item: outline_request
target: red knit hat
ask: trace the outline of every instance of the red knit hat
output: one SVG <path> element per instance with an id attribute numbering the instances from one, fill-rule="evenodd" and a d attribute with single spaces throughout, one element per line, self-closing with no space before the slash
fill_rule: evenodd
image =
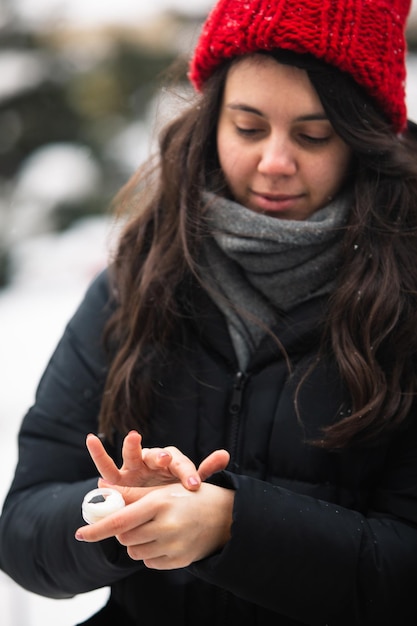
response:
<path id="1" fill-rule="evenodd" d="M 270 50 L 276 48 L 288 49 L 298 53 L 309 53 L 349 74 L 375 101 L 391 122 L 396 132 L 404 130 L 407 120 L 405 93 L 406 70 L 405 61 L 406 50 L 405 27 L 412 0 L 219 0 L 205 22 L 190 65 L 189 78 L 198 91 L 218 66 L 227 59 L 261 50 Z"/>

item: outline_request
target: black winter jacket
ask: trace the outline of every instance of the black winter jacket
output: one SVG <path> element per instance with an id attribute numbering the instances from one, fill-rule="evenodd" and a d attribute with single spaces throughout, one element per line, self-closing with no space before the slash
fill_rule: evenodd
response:
<path id="1" fill-rule="evenodd" d="M 36 402 L 23 421 L 19 438 L 19 458 L 16 475 L 0 519 L 0 567 L 25 588 L 48 597 L 63 598 L 108 585 L 112 589 L 110 605 L 89 623 L 127 625 L 176 623 L 197 626 L 291 626 L 303 624 L 319 626 L 416 626 L 417 616 L 417 415 L 411 415 L 406 426 L 378 446 L 334 452 L 311 446 L 308 439 L 319 435 L 321 427 L 338 419 L 350 407 L 334 366 L 322 362 L 303 386 L 299 401 L 299 417 L 294 410 L 294 390 L 298 380 L 317 353 L 323 302 L 309 302 L 284 318 L 276 330 L 292 361 L 291 375 L 283 356 L 268 337 L 259 348 L 246 372 L 240 372 L 223 318 L 214 305 L 201 292 L 171 362 L 161 366 L 149 432 L 144 441 L 145 446 L 175 445 L 197 463 L 216 448 L 225 447 L 231 452 L 230 468 L 213 476 L 212 481 L 236 490 L 232 536 L 222 551 L 183 570 L 156 571 L 130 559 L 114 539 L 95 544 L 76 542 L 73 533 L 83 523 L 80 507 L 84 494 L 96 486 L 97 474 L 84 445 L 87 432 L 97 432 L 97 418 L 107 367 L 100 336 L 111 307 L 106 272 L 97 277 L 67 328 L 39 385 Z M 120 462 L 120 439 L 110 453 Z"/>

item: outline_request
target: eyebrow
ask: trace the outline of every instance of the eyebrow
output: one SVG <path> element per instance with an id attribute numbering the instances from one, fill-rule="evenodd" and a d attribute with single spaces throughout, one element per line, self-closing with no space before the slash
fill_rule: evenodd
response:
<path id="1" fill-rule="evenodd" d="M 249 113 L 254 114 L 261 117 L 266 117 L 261 111 L 248 105 L 239 103 L 231 103 L 227 105 L 226 104 L 226 108 L 233 110 L 241 111 Z M 324 112 L 313 113 L 304 115 L 297 117 L 295 121 L 301 121 L 299 122 L 308 121 L 329 121 L 328 118 Z"/>

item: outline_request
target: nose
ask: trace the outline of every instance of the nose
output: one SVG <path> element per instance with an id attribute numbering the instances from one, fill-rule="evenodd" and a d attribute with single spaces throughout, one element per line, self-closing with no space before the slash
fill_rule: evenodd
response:
<path id="1" fill-rule="evenodd" d="M 269 176 L 290 176 L 296 173 L 297 169 L 297 163 L 294 148 L 289 141 L 284 138 L 279 138 L 269 137 L 262 146 L 258 166 L 258 171 L 262 174 Z"/>

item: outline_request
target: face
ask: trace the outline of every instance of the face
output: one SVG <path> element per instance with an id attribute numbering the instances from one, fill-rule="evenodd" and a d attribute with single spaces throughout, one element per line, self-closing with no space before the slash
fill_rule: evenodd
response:
<path id="1" fill-rule="evenodd" d="M 281 219 L 304 220 L 328 203 L 337 194 L 347 177 L 352 151 L 335 132 L 327 118 L 318 96 L 304 70 L 279 63 L 269 56 L 255 55 L 242 59 L 232 66 L 227 75 L 217 132 L 217 145 L 220 164 L 233 199 L 251 210 Z"/>

